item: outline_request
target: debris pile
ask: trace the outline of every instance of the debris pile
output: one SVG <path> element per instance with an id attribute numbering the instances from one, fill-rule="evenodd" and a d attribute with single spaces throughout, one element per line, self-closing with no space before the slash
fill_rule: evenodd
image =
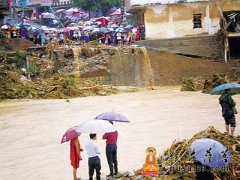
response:
<path id="1" fill-rule="evenodd" d="M 13 66 L 9 65 L 0 65 L 0 82 L 1 80 L 0 89 L 0 99 L 10 99 L 27 98 L 31 99 L 32 98 L 66 98 L 86 96 L 93 95 L 102 95 L 115 94 L 119 92 L 115 87 L 107 86 L 102 86 L 92 81 L 75 77 L 76 76 L 69 76 L 60 73 L 52 75 L 50 78 L 42 78 L 36 77 L 31 80 L 26 78 L 22 70 L 16 70 Z"/>
<path id="2" fill-rule="evenodd" d="M 203 88 L 204 79 L 201 77 L 192 78 L 194 77 L 187 77 L 189 78 L 184 78 L 182 82 L 181 92 L 182 91 L 195 91 L 202 90 Z"/>
<path id="3" fill-rule="evenodd" d="M 232 137 L 221 132 L 215 129 L 214 127 L 210 126 L 205 130 L 201 131 L 193 136 L 193 137 L 187 140 L 185 139 L 181 141 L 174 141 L 172 145 L 162 154 L 158 158 L 158 163 L 160 170 L 160 176 L 156 179 L 172 179 L 170 180 L 179 179 L 195 179 L 196 177 L 194 167 L 194 162 L 190 152 L 190 147 L 192 142 L 198 139 L 203 138 L 208 138 L 213 139 L 218 141 L 228 148 L 232 156 L 232 162 L 228 167 L 221 169 L 215 169 L 212 171 L 217 180 L 222 176 L 226 179 L 236 179 L 240 178 L 240 153 L 239 148 L 235 148 L 239 146 L 240 137 Z M 135 174 L 134 179 L 138 179 L 142 176 L 142 172 L 140 168 Z M 148 178 L 143 177 L 147 180 Z"/>
<path id="4" fill-rule="evenodd" d="M 92 58 L 91 61 L 95 62 L 96 66 L 102 66 L 104 65 L 109 66 L 101 55 L 101 48 L 89 48 L 85 47 L 67 48 L 60 47 L 55 44 L 50 44 L 46 47 L 31 47 L 28 51 L 6 52 L 2 52 L 0 55 L 0 99 L 36 98 L 67 98 L 94 95 L 104 95 L 115 94 L 119 92 L 119 90 L 112 86 L 103 86 L 89 79 L 85 79 L 80 75 L 82 64 L 79 57 L 84 58 L 92 55 L 95 59 Z"/>
<path id="5" fill-rule="evenodd" d="M 217 74 L 213 74 L 213 76 L 211 80 L 205 79 L 203 77 L 199 77 L 193 78 L 195 77 L 189 77 L 185 78 L 182 80 L 182 84 L 181 91 L 200 91 L 200 90 L 204 93 L 208 93 L 215 87 L 222 84 L 229 82 L 229 79 L 227 75 L 223 74 L 219 74 L 215 73 Z"/>
<path id="6" fill-rule="evenodd" d="M 204 85 L 202 92 L 205 93 L 210 93 L 210 92 L 213 88 L 222 84 L 230 82 L 229 81 L 229 79 L 227 75 L 223 74 L 213 74 L 212 80 L 205 80 Z"/>

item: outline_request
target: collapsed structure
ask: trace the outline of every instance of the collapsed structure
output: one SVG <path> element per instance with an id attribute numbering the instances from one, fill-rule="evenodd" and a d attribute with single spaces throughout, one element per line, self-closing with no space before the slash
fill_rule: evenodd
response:
<path id="1" fill-rule="evenodd" d="M 240 27 L 240 1 L 236 0 L 201 0 L 193 1 L 189 0 L 177 1 L 169 1 L 173 3 L 163 3 L 164 1 L 158 0 L 142 1 L 142 2 L 131 0 L 126 0 L 125 3 L 128 11 L 133 13 L 132 21 L 136 24 L 145 24 L 147 42 L 142 42 L 144 45 L 160 49 L 164 48 L 171 52 L 183 54 L 201 56 L 210 58 L 215 56 L 217 50 L 219 53 L 219 59 L 225 58 L 225 62 L 230 59 L 240 57 L 239 51 Z"/>

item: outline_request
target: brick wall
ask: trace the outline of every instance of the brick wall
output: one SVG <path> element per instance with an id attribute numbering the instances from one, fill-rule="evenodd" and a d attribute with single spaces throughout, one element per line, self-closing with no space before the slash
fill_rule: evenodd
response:
<path id="1" fill-rule="evenodd" d="M 207 35 L 205 36 L 188 37 L 169 39 L 164 39 L 148 40 L 136 42 L 136 44 L 140 44 L 146 47 L 147 48 L 151 48 L 160 50 L 164 50 L 166 51 L 184 55 L 195 56 L 204 57 L 212 59 L 222 59 L 223 57 L 222 37 L 216 35 L 212 36 Z"/>

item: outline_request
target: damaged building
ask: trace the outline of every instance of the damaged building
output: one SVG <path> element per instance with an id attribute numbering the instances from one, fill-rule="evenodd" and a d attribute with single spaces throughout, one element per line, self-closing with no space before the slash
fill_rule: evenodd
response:
<path id="1" fill-rule="evenodd" d="M 4 21 L 5 16 L 8 16 L 10 13 L 9 9 L 9 5 L 10 1 L 6 0 L 0 0 L 0 25 L 2 25 Z"/>
<path id="2" fill-rule="evenodd" d="M 145 24 L 146 41 L 142 41 L 141 43 L 146 46 L 167 50 L 176 53 L 218 59 L 225 59 L 225 61 L 235 58 L 240 58 L 240 0 L 167 0 L 169 1 L 161 0 L 144 0 L 140 1 L 134 0 L 125 0 L 127 11 L 133 13 L 132 21 L 136 25 Z"/>

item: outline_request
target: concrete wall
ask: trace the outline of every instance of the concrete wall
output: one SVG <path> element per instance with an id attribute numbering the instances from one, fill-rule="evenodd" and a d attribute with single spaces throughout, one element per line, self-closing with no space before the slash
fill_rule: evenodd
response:
<path id="1" fill-rule="evenodd" d="M 162 50 L 175 53 L 187 55 L 194 56 L 206 57 L 212 59 L 222 59 L 223 57 L 223 49 L 222 44 L 223 46 L 222 38 L 218 36 L 215 35 L 211 36 L 205 35 L 207 36 L 200 36 L 188 37 L 169 39 L 162 39 L 148 40 L 136 42 L 138 44 L 145 46 L 146 48 Z"/>
<path id="2" fill-rule="evenodd" d="M 72 48 L 73 49 L 68 48 L 64 50 L 60 49 L 57 52 L 59 59 L 59 65 L 61 65 L 61 69 L 67 74 L 74 74 L 83 78 L 87 78 L 105 84 L 120 86 L 131 86 L 146 87 L 154 85 L 170 85 L 181 84 L 182 78 L 187 77 L 193 77 L 200 76 L 208 79 L 212 77 L 213 73 L 224 73 L 231 72 L 228 66 L 222 62 L 217 62 L 209 61 L 205 59 L 188 57 L 168 52 L 150 49 L 127 47 L 123 48 L 105 47 L 85 47 L 77 46 Z"/>
<path id="3" fill-rule="evenodd" d="M 213 73 L 230 74 L 228 73 L 232 72 L 232 68 L 227 64 L 222 63 L 224 62 L 217 62 L 209 61 L 205 59 L 197 58 L 193 58 L 162 51 L 148 50 L 148 53 L 151 60 L 151 65 L 153 73 L 154 80 L 154 84 L 157 86 L 166 85 L 174 85 L 181 84 L 183 78 L 188 77 L 197 77 L 199 76 L 204 78 L 205 79 L 212 79 Z"/>

